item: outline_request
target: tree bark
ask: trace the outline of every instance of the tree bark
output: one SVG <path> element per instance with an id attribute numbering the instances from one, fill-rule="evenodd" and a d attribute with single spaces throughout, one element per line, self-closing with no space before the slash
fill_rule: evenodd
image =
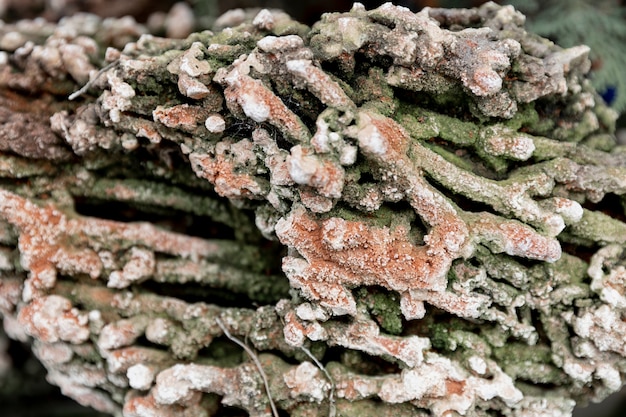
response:
<path id="1" fill-rule="evenodd" d="M 217 415 L 234 406 L 251 415 L 276 415 L 274 407 L 291 416 L 340 415 L 570 415 L 576 402 L 598 401 L 621 388 L 626 361 L 624 310 L 626 151 L 615 141 L 615 114 L 588 85 L 588 47 L 563 49 L 523 29 L 524 17 L 513 9 L 490 3 L 475 9 L 427 9 L 417 14 L 389 4 L 370 11 L 356 3 L 351 12 L 326 14 L 311 29 L 282 13 L 263 10 L 241 23 L 238 16 L 221 19 L 224 31 L 191 33 L 186 39 L 158 38 L 134 22 L 77 15 L 54 24 L 28 20 L 0 28 L 0 306 L 7 336 L 27 342 L 47 370 L 47 379 L 76 401 L 106 413 L 126 416 Z"/>

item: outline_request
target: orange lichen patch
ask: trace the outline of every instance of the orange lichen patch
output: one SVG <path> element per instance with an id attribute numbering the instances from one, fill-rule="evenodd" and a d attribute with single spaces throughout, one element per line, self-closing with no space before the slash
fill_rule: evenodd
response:
<path id="1" fill-rule="evenodd" d="M 312 340 L 321 340 L 326 339 L 327 335 L 323 328 L 317 323 L 305 323 L 300 320 L 299 319 L 294 311 L 289 311 L 284 317 L 285 325 L 283 329 L 283 335 L 286 342 L 293 346 L 303 346 L 304 341 L 308 338 Z"/>
<path id="2" fill-rule="evenodd" d="M 561 249 L 559 241 L 555 238 L 546 237 L 540 234 L 530 227 L 513 220 L 506 220 L 487 213 L 481 213 L 477 219 L 471 223 L 472 232 L 476 234 L 478 240 L 490 247 L 495 252 L 504 252 L 513 256 L 519 256 L 531 259 L 553 262 L 557 261 L 561 255 Z"/>
<path id="3" fill-rule="evenodd" d="M 182 104 L 170 107 L 158 106 L 153 112 L 153 117 L 156 122 L 159 122 L 170 128 L 180 128 L 184 130 L 194 130 L 199 125 L 203 124 L 209 113 L 207 110 L 197 106 L 191 106 L 187 104 Z"/>
<path id="4" fill-rule="evenodd" d="M 106 353 L 106 358 L 109 370 L 112 372 L 125 372 L 132 366 L 139 363 L 167 364 L 172 362 L 172 359 L 166 351 L 144 347 L 135 346 L 134 346 L 117 349 Z"/>
<path id="5" fill-rule="evenodd" d="M 30 335 L 46 343 L 52 343 L 62 340 L 77 344 L 84 342 L 88 339 L 90 334 L 87 317 L 80 314 L 77 310 L 73 308 L 70 301 L 58 295 L 50 295 L 35 299 L 29 305 L 23 306 L 18 315 L 18 321 Z"/>
<path id="6" fill-rule="evenodd" d="M 146 223 L 126 223 L 83 217 L 69 218 L 52 206 L 40 207 L 17 195 L 0 189 L 0 216 L 20 230 L 19 243 L 23 267 L 30 271 L 29 286 L 34 289 L 50 288 L 55 285 L 57 271 L 79 274 L 85 274 L 98 279 L 102 270 L 102 262 L 97 252 L 102 247 L 107 247 L 111 250 L 127 249 L 130 241 L 158 252 L 196 259 L 209 255 L 219 250 L 218 245 L 205 240 L 165 231 Z"/>
<path id="7" fill-rule="evenodd" d="M 309 90 L 321 101 L 328 106 L 334 107 L 344 111 L 353 110 L 356 106 L 339 85 L 326 73 L 321 69 L 313 64 L 311 60 L 300 59 L 285 62 L 288 71 L 305 82 Z"/>
<path id="8" fill-rule="evenodd" d="M 345 172 L 343 168 L 334 161 L 314 153 L 313 148 L 297 145 L 292 148 L 287 160 L 290 176 L 297 184 L 308 185 L 316 189 L 322 196 L 332 198 L 339 198 L 343 189 L 345 178 Z"/>
<path id="9" fill-rule="evenodd" d="M 158 132 L 154 123 L 143 119 L 140 119 L 135 121 L 136 133 L 136 137 L 143 137 L 149 139 L 151 143 L 159 143 L 162 138 L 159 132 Z"/>
<path id="10" fill-rule="evenodd" d="M 404 128 L 392 119 L 371 112 L 363 111 L 359 113 L 359 131 L 357 135 L 360 147 L 368 157 L 389 170 L 387 176 L 393 177 L 397 184 L 403 187 L 411 205 L 422 220 L 433 228 L 425 239 L 429 247 L 428 251 L 430 256 L 440 255 L 449 260 L 456 258 L 467 240 L 469 230 L 466 225 L 450 202 L 425 180 L 418 161 L 412 161 L 407 155 L 411 140 Z"/>
<path id="11" fill-rule="evenodd" d="M 311 178 L 311 184 L 318 190 L 321 195 L 333 198 L 338 198 L 341 194 L 342 189 L 343 189 L 345 174 L 344 170 L 333 161 L 325 160 L 322 165 L 322 169 L 316 172 Z"/>
<path id="12" fill-rule="evenodd" d="M 321 221 L 316 220 L 301 208 L 294 210 L 287 218 L 280 220 L 276 227 L 277 234 L 282 243 L 296 249 L 308 262 L 307 270 L 299 273 L 317 283 L 322 282 L 329 284 L 344 284 L 352 287 L 362 285 L 380 285 L 399 291 L 406 291 L 413 288 L 426 288 L 441 289 L 445 288 L 445 276 L 451 260 L 433 256 L 430 246 L 416 246 L 409 240 L 409 226 L 398 226 L 393 229 L 386 227 L 373 227 L 363 222 L 349 221 L 335 217 Z"/>
<path id="13" fill-rule="evenodd" d="M 69 242 L 69 235 L 74 236 L 80 230 L 59 211 L 52 206 L 40 207 L 25 199 L 7 191 L 0 189 L 0 216 L 13 225 L 20 231 L 19 244 L 22 266 L 31 272 L 30 277 L 29 288 L 36 289 L 51 288 L 56 282 L 56 269 L 66 272 L 87 274 L 94 278 L 98 277 L 102 268 L 101 262 L 96 253 L 88 249 L 73 247 Z"/>
<path id="14" fill-rule="evenodd" d="M 298 190 L 300 198 L 301 203 L 308 209 L 315 213 L 324 213 L 330 211 L 334 205 L 334 201 L 317 193 L 314 189 L 302 188 Z"/>
<path id="15" fill-rule="evenodd" d="M 363 122 L 371 124 L 375 129 L 375 134 L 380 135 L 384 140 L 388 148 L 388 152 L 394 152 L 401 155 L 406 153 L 411 140 L 410 137 L 403 127 L 392 119 L 371 113 L 365 114 L 361 112 L 361 117 L 366 117 Z"/>
<path id="16" fill-rule="evenodd" d="M 461 380 L 456 380 L 446 379 L 445 382 L 447 395 L 462 395 L 464 394 L 466 382 Z"/>
<path id="17" fill-rule="evenodd" d="M 295 114 L 283 103 L 281 99 L 277 96 L 260 81 L 239 73 L 239 71 L 234 70 L 232 74 L 225 78 L 228 85 L 224 92 L 227 103 L 235 103 L 242 109 L 246 116 L 258 123 L 267 122 L 279 129 L 284 135 L 298 143 L 307 143 L 310 137 L 310 133 L 300 118 Z"/>
<path id="18" fill-rule="evenodd" d="M 193 153 L 189 155 L 190 162 L 195 173 L 201 178 L 206 179 L 214 185 L 216 193 L 223 197 L 234 198 L 257 198 L 261 197 L 264 191 L 253 175 L 236 173 L 233 161 L 229 159 L 227 155 L 219 153 L 213 157 L 207 154 Z"/>
<path id="19" fill-rule="evenodd" d="M 178 405 L 166 405 L 158 404 L 152 395 L 148 393 L 145 397 L 137 396 L 129 399 L 125 402 L 123 410 L 123 415 L 129 417 L 146 417 L 150 416 L 169 417 L 179 417 L 184 414 L 186 407 Z"/>

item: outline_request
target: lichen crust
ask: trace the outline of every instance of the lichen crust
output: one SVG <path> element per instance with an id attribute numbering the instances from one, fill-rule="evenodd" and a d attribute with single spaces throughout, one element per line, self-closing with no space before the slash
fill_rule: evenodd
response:
<path id="1" fill-rule="evenodd" d="M 389 3 L 369 11 L 357 2 L 349 12 L 324 14 L 310 29 L 278 11 L 234 12 L 217 20 L 221 30 L 194 33 L 183 39 L 158 38 L 135 22 L 81 15 L 52 24 L 29 20 L 0 27 L 0 142 L 0 313 L 7 336 L 28 343 L 62 393 L 106 413 L 128 417 L 221 415 L 225 407 L 237 407 L 252 416 L 284 415 L 473 416 L 570 416 L 575 404 L 601 400 L 623 387 L 626 362 L 626 150 L 615 138 L 615 116 L 589 84 L 588 47 L 563 48 L 524 29 L 524 16 L 511 7 L 488 3 L 476 9 L 424 9 L 417 13 Z"/>

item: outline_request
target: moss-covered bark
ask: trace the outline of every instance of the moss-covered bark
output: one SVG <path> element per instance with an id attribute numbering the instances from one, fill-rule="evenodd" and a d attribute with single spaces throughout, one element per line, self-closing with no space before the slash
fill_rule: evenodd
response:
<path id="1" fill-rule="evenodd" d="M 263 10 L 239 26 L 193 34 L 182 40 L 155 37 L 133 22 L 78 15 L 56 25 L 25 21 L 0 28 L 0 277 L 0 309 L 8 336 L 29 342 L 48 372 L 48 379 L 77 401 L 108 413 L 129 416 L 219 415 L 224 406 L 237 407 L 255 416 L 272 414 L 271 402 L 290 416 L 329 414 L 350 415 L 570 415 L 576 401 L 600 400 L 621 387 L 625 368 L 624 285 L 626 151 L 614 141 L 614 113 L 604 105 L 585 78 L 589 65 L 586 46 L 564 49 L 523 30 L 524 17 L 511 8 L 488 4 L 473 10 L 426 9 L 418 14 L 389 4 L 369 12 L 357 3 L 349 13 L 326 14 L 311 29 L 278 12 Z M 233 338 L 255 349 L 251 357 Z"/>

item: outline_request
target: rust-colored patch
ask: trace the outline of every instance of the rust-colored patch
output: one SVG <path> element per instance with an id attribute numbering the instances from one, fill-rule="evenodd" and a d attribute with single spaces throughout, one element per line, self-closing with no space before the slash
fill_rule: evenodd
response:
<path id="1" fill-rule="evenodd" d="M 390 149 L 399 154 L 405 154 L 408 149 L 410 141 L 410 137 L 403 127 L 392 119 L 390 118 L 372 117 L 371 122 L 385 139 Z"/>
<path id="2" fill-rule="evenodd" d="M 147 409 L 151 412 L 157 413 L 161 417 L 180 417 L 186 409 L 179 405 L 163 405 L 158 403 L 150 393 L 144 397 L 138 396 L 128 399 L 124 405 L 124 415 L 139 416 L 137 415 L 143 415 Z"/>
<path id="3" fill-rule="evenodd" d="M 483 214 L 479 221 L 473 223 L 472 227 L 476 233 L 482 235 L 488 240 L 499 242 L 502 247 L 502 251 L 510 255 L 517 256 L 522 256 L 531 259 L 553 262 L 559 259 L 561 255 L 561 248 L 559 243 L 556 239 L 543 236 L 530 227 L 514 220 L 508 221 L 496 217 Z"/>
<path id="4" fill-rule="evenodd" d="M 310 136 L 310 133 L 300 118 L 289 109 L 278 96 L 277 96 L 260 81 L 247 76 L 242 76 L 237 80 L 237 84 L 226 88 L 224 92 L 227 101 L 236 102 L 240 105 L 244 105 L 242 97 L 244 93 L 249 97 L 251 97 L 257 102 L 269 109 L 269 115 L 267 121 L 276 127 L 285 135 L 293 139 L 297 142 L 306 142 Z"/>
<path id="5" fill-rule="evenodd" d="M 317 221 L 301 209 L 290 216 L 289 227 L 279 227 L 278 235 L 282 243 L 295 248 L 309 263 L 309 271 L 308 278 L 314 281 L 325 281 L 329 283 L 342 283 L 350 286 L 367 285 L 382 285 L 390 289 L 405 291 L 414 288 L 427 288 L 441 286 L 442 272 L 447 269 L 447 261 L 432 255 L 432 249 L 427 246 L 417 246 L 410 242 L 408 234 L 409 230 L 408 226 L 399 226 L 394 229 L 386 227 L 373 227 L 363 222 L 349 221 L 338 218 Z"/>
<path id="6" fill-rule="evenodd" d="M 199 177 L 206 179 L 214 185 L 216 191 L 220 196 L 232 198 L 256 198 L 263 191 L 253 176 L 246 174 L 239 174 L 234 171 L 233 163 L 223 154 L 219 154 L 214 157 L 207 155 L 193 154 L 190 158 L 194 170 Z"/>
<path id="7" fill-rule="evenodd" d="M 448 379 L 445 380 L 446 385 L 446 389 L 447 395 L 462 395 L 464 392 L 465 387 L 466 383 L 465 381 L 460 381 Z"/>
<path id="8" fill-rule="evenodd" d="M 182 104 L 169 107 L 158 106 L 153 112 L 153 116 L 154 120 L 159 122 L 170 128 L 180 128 L 184 130 L 192 130 L 196 128 L 196 126 L 202 124 L 209 114 L 209 112 L 198 106 L 191 106 L 187 104 Z"/>
<path id="9" fill-rule="evenodd" d="M 164 231 L 150 224 L 136 223 L 125 223 L 77 216 L 69 218 L 53 206 L 40 207 L 22 197 L 4 190 L 0 190 L 0 216 L 20 230 L 19 245 L 24 265 L 30 272 L 31 283 L 34 288 L 43 289 L 55 284 L 54 275 L 58 271 L 66 271 L 72 274 L 85 274 L 98 279 L 102 270 L 102 262 L 93 247 L 92 238 L 96 237 L 101 244 L 112 251 L 128 249 L 126 242 L 135 242 L 157 252 L 175 254 L 179 256 L 195 258 L 213 253 L 218 247 L 214 244 L 201 239 Z"/>

